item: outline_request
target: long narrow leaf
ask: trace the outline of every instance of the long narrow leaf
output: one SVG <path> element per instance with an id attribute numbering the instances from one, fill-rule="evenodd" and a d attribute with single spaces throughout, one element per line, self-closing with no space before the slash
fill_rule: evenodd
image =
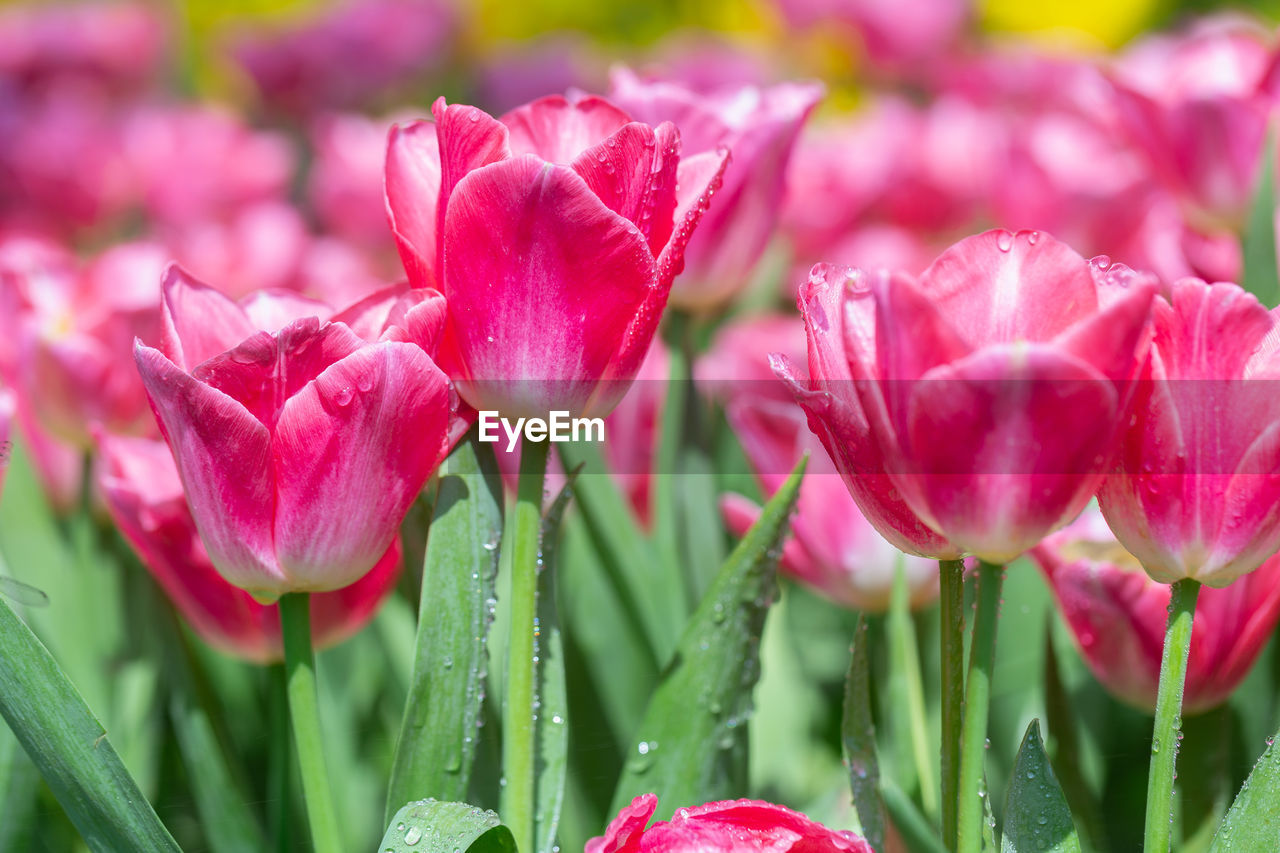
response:
<path id="1" fill-rule="evenodd" d="M 875 728 L 871 709 L 868 634 L 865 619 L 860 616 L 854 632 L 849 670 L 846 679 L 841 730 L 843 755 L 848 769 L 853 803 L 858 816 L 862 834 L 875 850 L 883 850 L 885 834 L 885 811 L 880 792 L 880 777 L 876 746 Z"/>
<path id="2" fill-rule="evenodd" d="M 106 732 L 49 653 L 4 601 L 0 598 L 0 712 L 92 851 L 175 851 L 179 848 L 123 765 L 106 736 Z"/>
<path id="3" fill-rule="evenodd" d="M 495 578 L 502 525 L 502 488 L 491 450 L 481 445 L 473 434 L 456 448 L 443 467 L 425 557 L 413 673 L 388 790 L 387 817 L 405 802 L 429 796 L 460 801 L 467 796 L 483 699 L 487 665 L 486 637 L 492 617 Z"/>
<path id="4" fill-rule="evenodd" d="M 1268 307 L 1273 307 L 1280 303 L 1280 272 L 1277 268 L 1277 259 L 1275 225 L 1276 200 L 1275 185 L 1275 153 L 1276 135 L 1273 127 L 1267 133 L 1260 160 L 1257 184 L 1251 206 L 1243 244 L 1243 266 L 1242 285 Z"/>
<path id="5" fill-rule="evenodd" d="M 1209 849 L 1211 853 L 1231 853 L 1231 851 L 1280 850 L 1280 752 L 1274 738 L 1269 738 L 1267 747 L 1241 788 L 1220 826 Z"/>
<path id="6" fill-rule="evenodd" d="M 684 630 L 671 663 L 648 706 L 636 740 L 615 791 L 611 813 L 615 813 L 640 793 L 651 792 L 658 794 L 660 818 L 680 807 L 739 794 L 745 787 L 745 725 L 758 672 L 758 645 L 764 618 L 776 590 L 776 558 L 808 459 L 801 461 L 724 564 L 708 592 Z"/>
<path id="7" fill-rule="evenodd" d="M 568 747 L 568 705 L 566 687 L 564 647 L 557 605 L 557 563 L 559 531 L 571 493 L 576 471 L 546 511 L 540 533 L 542 567 L 538 576 L 536 668 L 538 709 L 535 722 L 535 735 L 537 746 L 537 774 L 535 798 L 535 848 L 538 853 L 552 853 L 557 849 L 557 830 L 565 793 Z"/>

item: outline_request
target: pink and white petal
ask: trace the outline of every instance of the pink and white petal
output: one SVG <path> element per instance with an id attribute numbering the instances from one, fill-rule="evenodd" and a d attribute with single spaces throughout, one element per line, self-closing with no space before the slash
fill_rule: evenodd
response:
<path id="1" fill-rule="evenodd" d="M 1089 366 L 1046 345 L 1016 344 L 987 347 L 960 361 L 935 369 L 913 385 L 907 416 L 909 456 L 905 476 L 918 482 L 918 489 L 904 490 L 908 502 L 922 496 L 923 505 L 913 507 L 925 520 L 967 552 L 991 562 L 1006 563 L 1079 514 L 1101 482 L 1117 428 L 1118 396 L 1112 383 Z"/>
<path id="2" fill-rule="evenodd" d="M 722 517 L 730 534 L 740 539 L 745 536 L 758 519 L 762 511 L 761 507 L 746 497 L 732 493 L 727 493 L 721 496 L 719 503 Z M 779 558 L 780 565 L 793 575 L 811 584 L 820 585 L 821 568 L 815 565 L 807 552 L 794 535 L 788 534 L 784 540 Z"/>
<path id="3" fill-rule="evenodd" d="M 330 322 L 341 322 L 366 341 L 373 342 L 380 338 L 393 312 L 402 298 L 412 291 L 408 282 L 404 281 L 381 289 L 350 305 L 333 315 Z"/>
<path id="4" fill-rule="evenodd" d="M 384 178 L 384 191 L 388 217 L 400 256 L 410 281 L 417 287 L 436 286 L 440 278 L 438 236 L 439 217 L 438 207 L 441 202 L 441 155 L 436 123 L 418 121 L 403 125 L 394 125 L 388 137 Z"/>
<path id="5" fill-rule="evenodd" d="M 355 634 L 371 620 L 382 603 L 395 587 L 403 566 L 403 555 L 400 541 L 397 537 L 373 569 L 349 586 L 316 595 L 311 599 L 311 609 L 313 644 L 318 648 L 333 646 Z"/>
<path id="6" fill-rule="evenodd" d="M 431 286 L 442 290 L 443 278 L 445 220 L 452 194 L 458 183 L 473 171 L 488 165 L 510 159 L 512 154 L 509 142 L 509 131 L 503 123 L 476 107 L 461 105 L 449 105 L 440 97 L 432 106 L 439 146 L 440 188 L 436 211 L 434 266 L 435 282 L 412 282 L 417 286 Z"/>
<path id="7" fill-rule="evenodd" d="M 313 316 L 290 323 L 273 336 L 261 331 L 233 350 L 199 365 L 192 373 L 195 378 L 227 394 L 239 402 L 269 429 L 273 428 L 285 402 L 329 366 L 364 346 L 366 342 L 343 324 L 322 324 Z"/>
<path id="8" fill-rule="evenodd" d="M 232 349 L 259 330 L 240 305 L 218 290 L 201 282 L 177 264 L 169 264 L 164 273 L 162 290 L 163 296 L 162 311 L 163 321 L 160 350 L 179 367 L 188 371 L 207 360 Z"/>
<path id="9" fill-rule="evenodd" d="M 405 512 L 443 457 L 450 412 L 448 379 L 416 345 L 397 342 L 384 342 L 363 347 L 330 367 L 285 402 L 272 441 L 278 503 L 274 525 L 276 553 L 292 590 L 323 591 L 348 586 L 370 571 L 396 537 Z"/>
<path id="10" fill-rule="evenodd" d="M 632 120 L 627 114 L 603 98 L 591 95 L 572 102 L 561 95 L 550 95 L 521 106 L 502 116 L 500 121 L 509 129 L 511 156 L 531 154 L 549 162 L 564 165 L 572 164 L 583 152 L 605 140 Z"/>
<path id="11" fill-rule="evenodd" d="M 730 152 L 726 148 L 700 153 L 680 160 L 677 175 L 677 201 L 674 219 L 675 224 L 670 238 L 662 248 L 658 261 L 658 284 L 664 303 L 673 279 L 684 269 L 684 251 L 692 235 L 722 184 L 725 172 L 731 160 Z"/>
<path id="12" fill-rule="evenodd" d="M 1149 341 L 1148 326 L 1156 287 L 1153 281 L 1142 281 L 1120 294 L 1116 294 L 1098 311 L 1067 329 L 1054 340 L 1054 345 L 1092 366 L 1100 373 L 1117 382 L 1126 382 L 1134 377 L 1145 355 Z"/>
<path id="13" fill-rule="evenodd" d="M 238 402 L 221 392 L 192 378 L 157 350 L 138 343 L 133 352 L 159 425 L 177 463 L 193 518 L 213 563 L 227 580 L 259 598 L 271 600 L 289 589 L 274 555 L 272 521 L 275 511 L 275 481 L 271 466 L 271 442 L 268 430 Z"/>
<path id="14" fill-rule="evenodd" d="M 1172 284 L 1172 310 L 1166 304 L 1157 307 L 1155 345 L 1159 350 L 1170 377 L 1182 379 L 1208 379 L 1231 380 L 1244 376 L 1254 354 L 1265 341 L 1275 322 L 1266 308 L 1260 304 L 1254 295 L 1233 284 L 1224 283 L 1211 285 L 1197 279 L 1183 279 Z"/>
<path id="15" fill-rule="evenodd" d="M 1223 587 L 1243 574 L 1252 571 L 1280 548 L 1280 420 L 1275 420 L 1255 440 L 1221 493 L 1221 526 L 1215 531 L 1205 531 L 1213 538 L 1205 543 L 1211 549 L 1205 564 L 1195 577 L 1211 587 Z"/>
<path id="16" fill-rule="evenodd" d="M 553 408 L 583 414 L 602 377 L 630 382 L 639 366 L 639 358 L 629 375 L 617 367 L 619 349 L 654 286 L 654 262 L 642 235 L 631 223 L 606 208 L 575 172 L 526 155 L 473 172 L 457 186 L 446 223 L 447 242 L 451 246 L 445 281 L 450 319 L 441 353 L 464 398 L 477 409 L 497 409 L 507 416 L 544 416 Z M 638 349 L 641 359 L 647 350 L 651 334 Z M 608 414 L 603 404 L 591 414 Z"/>
<path id="17" fill-rule="evenodd" d="M 676 180 L 678 165 L 679 137 L 668 123 L 656 131 L 647 125 L 633 122 L 627 124 L 603 141 L 585 150 L 570 164 L 607 207 L 635 224 L 645 236 L 655 256 L 660 253 L 670 236 L 674 221 Z"/>
<path id="18" fill-rule="evenodd" d="M 1066 245 L 1040 232 L 994 230 L 962 240 L 948 249 L 920 276 L 919 287 L 939 313 L 947 317 L 955 330 L 974 346 L 1019 340 L 1050 341 L 1075 322 L 1097 310 L 1098 298 L 1088 263 Z"/>
<path id="19" fill-rule="evenodd" d="M 294 291 L 278 289 L 256 291 L 242 300 L 240 304 L 256 329 L 272 332 L 279 330 L 296 321 L 313 316 L 322 322 L 328 321 L 334 310 L 325 302 L 307 297 Z"/>

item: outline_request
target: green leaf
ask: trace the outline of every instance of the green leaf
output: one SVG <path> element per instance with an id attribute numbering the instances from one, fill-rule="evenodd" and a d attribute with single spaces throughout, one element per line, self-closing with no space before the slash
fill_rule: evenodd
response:
<path id="1" fill-rule="evenodd" d="M 170 714 L 179 748 L 186 764 L 197 811 L 210 849 L 216 853 L 237 853 L 266 850 L 266 840 L 225 762 L 225 756 L 206 712 L 184 695 L 176 695 L 171 703 Z"/>
<path id="2" fill-rule="evenodd" d="M 1079 853 L 1081 848 L 1067 802 L 1045 752 L 1039 729 L 1039 721 L 1034 719 L 1029 726 L 1014 763 L 1006 802 L 1004 830 L 1001 849 L 1005 853 L 1031 853 L 1035 851 L 1051 851 L 1055 853 Z"/>
<path id="3" fill-rule="evenodd" d="M 652 543 L 643 536 L 628 504 L 621 494 L 596 446 L 586 442 L 557 443 L 557 450 L 565 470 L 582 469 L 574 489 L 579 509 L 599 553 L 599 566 L 617 593 L 617 600 L 625 607 L 626 621 L 617 628 L 643 636 L 655 669 L 670 656 L 678 630 L 683 606 L 672 602 L 677 594 L 683 600 L 682 591 L 669 589 L 670 584 L 664 582 L 654 583 L 654 574 L 663 566 Z"/>
<path id="4" fill-rule="evenodd" d="M 486 639 L 493 612 L 494 584 L 502 526 L 502 486 L 491 449 L 480 444 L 473 433 L 453 451 L 440 470 L 439 485 L 425 556 L 413 671 L 388 790 L 387 815 L 398 804 L 430 795 L 449 800 L 463 800 L 467 793 L 475 752 L 488 661 Z"/>
<path id="5" fill-rule="evenodd" d="M 1079 821 L 1083 839 L 1091 849 L 1102 849 L 1104 836 L 1103 823 L 1097 801 L 1086 781 L 1081 763 L 1082 747 L 1078 733 L 1075 709 L 1071 702 L 1062 675 L 1054 642 L 1053 622 L 1046 622 L 1044 636 L 1044 683 L 1046 723 L 1054 744 L 1057 773 L 1070 808 Z"/>
<path id="6" fill-rule="evenodd" d="M 946 848 L 934 828 L 906 794 L 888 778 L 881 781 L 880 792 L 888 815 L 908 851 L 912 853 L 946 853 Z"/>
<path id="7" fill-rule="evenodd" d="M 377 849 L 383 853 L 482 853 L 516 853 L 516 846 L 510 831 L 501 824 L 496 813 L 461 802 L 449 802 L 425 799 L 407 804 L 393 815 L 386 833 Z"/>
<path id="8" fill-rule="evenodd" d="M 800 462 L 723 565 L 708 592 L 682 633 L 676 652 L 650 702 L 616 788 L 610 814 L 615 814 L 640 793 L 653 792 L 659 796 L 659 817 L 669 817 L 676 808 L 737 795 L 746 787 L 745 723 L 750 710 L 751 692 L 758 675 L 758 643 L 764 619 L 776 591 L 776 558 L 808 459 Z"/>
<path id="9" fill-rule="evenodd" d="M 29 850 L 36 847 L 33 836 L 36 813 L 37 797 L 40 787 L 39 775 L 8 728 L 0 725 L 0 851 L 7 853 Z"/>
<path id="10" fill-rule="evenodd" d="M 871 708 L 868 630 L 865 619 L 859 616 L 851 649 L 851 659 L 845 685 L 841 731 L 843 756 L 848 769 L 853 802 L 861 828 L 861 833 L 876 851 L 883 849 L 885 836 L 885 812 L 880 793 L 880 775 L 876 747 L 876 734 Z"/>
<path id="11" fill-rule="evenodd" d="M 1275 156 L 1276 134 L 1274 128 L 1269 128 L 1263 148 L 1258 173 L 1259 177 L 1251 205 L 1243 242 L 1243 263 L 1242 286 L 1257 297 L 1266 307 L 1273 307 L 1280 303 L 1280 272 L 1277 268 L 1275 221 Z"/>
<path id="12" fill-rule="evenodd" d="M 50 654 L 4 600 L 0 598 L 0 712 L 90 848 L 105 851 L 179 851 L 178 847 L 120 760 L 99 722 Z"/>
<path id="13" fill-rule="evenodd" d="M 1209 849 L 1211 853 L 1229 853 L 1233 851 L 1280 850 L 1280 750 L 1276 747 L 1275 738 L 1269 738 L 1267 747 L 1240 790 L 1222 822 Z"/>
<path id="14" fill-rule="evenodd" d="M 538 853 L 552 853 L 556 848 L 557 830 L 564 799 L 568 748 L 568 705 L 566 687 L 564 645 L 559 622 L 556 588 L 558 542 L 561 523 L 571 495 L 571 488 L 578 472 L 574 471 L 545 514 L 540 531 L 542 565 L 538 576 L 536 654 L 536 695 L 538 706 L 535 722 L 537 753 L 534 827 L 535 849 Z"/>

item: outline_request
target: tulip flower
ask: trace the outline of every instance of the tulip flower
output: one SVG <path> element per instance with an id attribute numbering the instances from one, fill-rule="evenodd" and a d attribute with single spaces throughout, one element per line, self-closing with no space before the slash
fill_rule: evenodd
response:
<path id="1" fill-rule="evenodd" d="M 1155 283 L 1121 266 L 1088 262 L 1048 235 L 997 230 L 963 240 L 944 253 L 915 282 L 908 277 L 819 271 L 802 291 L 801 306 L 810 334 L 811 388 L 797 387 L 797 395 L 845 476 L 886 474 L 908 508 L 941 537 L 991 564 L 1006 563 L 1079 514 L 1099 485 L 1115 453 L 1122 424 L 1127 422 L 1146 341 L 1144 334 Z M 876 507 L 856 482 L 852 487 L 872 522 Z"/>
<path id="2" fill-rule="evenodd" d="M 685 273 L 671 290 L 671 304 L 691 310 L 712 310 L 745 288 L 775 229 L 785 188 L 786 173 L 799 132 L 824 92 L 819 84 L 786 84 L 765 88 L 751 86 L 725 87 L 704 94 L 676 82 L 643 80 L 625 68 L 613 71 L 611 99 L 635 118 L 653 124 L 669 120 L 679 129 L 685 153 L 684 170 L 697 169 L 697 159 L 715 157 L 717 147 L 726 146 L 733 154 L 714 208 L 708 211 L 685 251 Z"/>
<path id="3" fill-rule="evenodd" d="M 1145 153 L 1156 175 L 1183 203 L 1188 216 L 1204 230 L 1241 228 L 1256 183 L 1272 101 L 1269 78 L 1274 62 L 1272 39 L 1266 31 L 1240 18 L 1205 19 L 1185 34 L 1147 38 L 1135 44 L 1117 63 L 1112 74 L 1120 116 L 1131 140 Z"/>
<path id="4" fill-rule="evenodd" d="M 546 416 L 552 409 L 603 417 L 622 398 L 648 350 L 687 244 L 723 174 L 728 155 L 699 158 L 695 168 L 680 169 L 680 135 L 670 122 L 653 127 L 635 121 L 604 99 L 548 97 L 516 109 L 498 120 L 473 107 L 435 102 L 434 121 L 393 128 L 387 154 L 386 193 L 391 222 L 411 284 L 441 288 L 449 305 L 440 359 L 464 399 L 476 409 L 501 411 L 505 417 Z"/>
<path id="5" fill-rule="evenodd" d="M 199 538 L 174 460 L 167 446 L 159 440 L 103 436 L 99 442 L 102 463 L 98 479 L 108 512 L 142 562 L 191 627 L 211 646 L 231 655 L 257 663 L 278 662 L 283 656 L 279 608 L 258 603 L 249 593 L 228 583 L 218 572 Z M 313 596 L 311 607 L 313 641 L 318 646 L 333 645 L 357 632 L 372 618 L 382 600 L 394 588 L 402 563 L 398 537 L 367 574 L 346 588 Z"/>
<path id="6" fill-rule="evenodd" d="M 452 445 L 450 383 L 430 357 L 444 312 L 439 295 L 420 290 L 373 342 L 360 336 L 346 321 L 320 319 L 313 304 L 296 297 L 254 300 L 242 306 L 171 266 L 164 283 L 164 332 L 159 350 L 138 341 L 134 355 L 162 432 L 174 454 L 195 522 L 212 562 L 226 579 L 267 603 L 287 592 L 320 592 L 348 586 L 371 570 L 394 540 L 403 514 Z"/>
<path id="7" fill-rule="evenodd" d="M 905 569 L 913 606 L 932 602 L 938 591 L 938 567 L 933 561 L 904 555 L 875 531 L 858 508 L 816 436 L 808 429 L 805 415 L 783 383 L 771 373 L 766 352 L 785 352 L 792 357 L 802 357 L 805 338 L 803 323 L 798 317 L 767 316 L 734 323 L 724 328 L 697 367 L 698 385 L 723 399 L 727 418 L 765 495 L 773 495 L 805 452 L 811 456 L 790 526 L 791 535 L 784 544 L 778 565 L 789 575 L 845 607 L 881 612 L 887 609 L 899 560 Z M 721 510 L 730 532 L 742 537 L 760 515 L 760 507 L 741 495 L 729 494 L 721 499 Z"/>
<path id="8" fill-rule="evenodd" d="M 697 850 L 706 853 L 789 853 L 873 853 L 871 846 L 855 833 L 829 829 L 790 809 L 767 802 L 751 800 L 721 801 L 677 810 L 671 821 L 659 821 L 645 828 L 657 807 L 657 796 L 643 793 L 624 807 L 609 825 L 604 835 L 587 841 L 584 853 L 659 853 Z"/>
<path id="9" fill-rule="evenodd" d="M 1149 712 L 1155 708 L 1162 646 L 1170 599 L 1170 586 L 1151 580 L 1134 557 L 1121 547 L 1097 510 L 1089 510 L 1077 521 L 1047 538 L 1028 553 L 1046 574 L 1062 614 L 1090 670 L 1108 691 L 1123 701 Z M 1187 667 L 1183 711 L 1192 714 L 1208 710 L 1224 702 L 1250 670 L 1280 620 L 1280 557 L 1271 557 L 1256 570 L 1222 589 L 1203 589 L 1198 599 Z"/>
<path id="10" fill-rule="evenodd" d="M 122 244 L 104 253 L 82 268 L 69 254 L 53 249 L 49 252 L 24 250 L 20 240 L 7 245 L 0 272 L 6 283 L 6 315 L 0 322 L 8 339 L 0 349 L 0 368 L 25 401 L 38 425 L 54 439 L 86 451 L 92 444 L 91 425 L 97 423 L 111 431 L 142 435 L 155 430 L 142 385 L 127 357 L 136 336 L 154 337 L 160 330 L 159 279 L 163 266 L 162 249 L 150 243 Z"/>
<path id="11" fill-rule="evenodd" d="M 1157 300 L 1152 311 L 1155 332 L 1149 382 L 1143 382 L 1135 416 L 1124 433 L 1117 473 L 1107 478 L 1098 495 L 1102 511 L 1118 539 L 1156 581 L 1169 584 L 1187 577 L 1217 588 L 1256 568 L 1280 547 L 1280 407 L 1274 380 L 1280 377 L 1280 337 L 1276 316 L 1236 285 L 1187 279 L 1174 283 L 1170 298 Z"/>

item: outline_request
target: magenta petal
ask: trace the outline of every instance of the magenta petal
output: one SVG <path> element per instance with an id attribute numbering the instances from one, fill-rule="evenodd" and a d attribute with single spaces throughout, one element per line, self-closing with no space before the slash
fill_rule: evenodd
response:
<path id="1" fill-rule="evenodd" d="M 670 123 L 655 129 L 641 123 L 629 123 L 602 142 L 582 152 L 571 165 L 607 207 L 635 224 L 646 237 L 655 256 L 661 252 L 671 234 L 676 206 L 676 180 L 679 157 L 679 138 Z"/>
<path id="2" fill-rule="evenodd" d="M 177 264 L 170 264 L 163 275 L 163 321 L 161 350 L 179 367 L 188 370 L 215 356 L 230 350 L 259 330 L 239 305 L 221 292 L 199 281 Z"/>
<path id="3" fill-rule="evenodd" d="M 730 154 L 726 148 L 702 153 L 683 159 L 679 163 L 677 185 L 677 204 L 674 230 L 658 259 L 658 285 L 664 295 L 669 292 L 672 280 L 684 269 L 684 251 L 696 228 L 722 184 L 725 171 L 730 161 Z"/>
<path id="4" fill-rule="evenodd" d="M 560 95 L 551 95 L 519 107 L 501 117 L 501 121 L 509 130 L 512 156 L 532 154 L 546 161 L 569 166 L 583 152 L 614 134 L 631 120 L 627 114 L 602 98 L 590 95 L 573 102 Z"/>
<path id="5" fill-rule="evenodd" d="M 271 471 L 271 442 L 268 430 L 241 405 L 221 392 L 190 377 L 157 350 L 140 344 L 135 346 L 135 358 L 162 431 L 177 462 L 192 513 L 212 561 L 226 580 L 260 597 L 273 597 L 288 589 L 274 554 L 271 522 L 275 512 L 275 486 Z"/>
<path id="6" fill-rule="evenodd" d="M 278 504 L 274 523 L 276 552 L 293 590 L 320 591 L 339 588 L 364 575 L 384 553 L 398 532 L 400 520 L 443 456 L 450 413 L 448 380 L 416 345 L 394 342 L 369 345 L 335 363 L 291 397 L 283 407 L 273 438 Z"/>
<path id="7" fill-rule="evenodd" d="M 298 320 L 313 316 L 323 322 L 329 319 L 333 309 L 326 303 L 289 290 L 259 290 L 242 299 L 240 304 L 256 330 L 279 330 Z"/>
<path id="8" fill-rule="evenodd" d="M 1081 320 L 1054 340 L 1055 346 L 1092 366 L 1100 373 L 1118 382 L 1126 382 L 1132 379 L 1141 359 L 1135 362 L 1135 356 L 1144 356 L 1146 348 L 1143 333 L 1146 328 L 1155 292 L 1154 283 L 1144 281 L 1117 295 L 1113 295 L 1099 311 Z"/>
<path id="9" fill-rule="evenodd" d="M 1210 586 L 1224 586 L 1244 573 L 1252 571 L 1280 548 L 1280 420 L 1273 417 L 1269 426 L 1251 445 L 1241 461 L 1238 470 L 1225 485 L 1220 496 L 1222 521 L 1211 542 L 1209 558 L 1195 577 Z M 1269 396 L 1274 396 L 1274 388 L 1263 391 Z"/>
<path id="10" fill-rule="evenodd" d="M 383 333 L 388 321 L 401 299 L 411 292 L 408 282 L 402 282 L 383 288 L 348 306 L 332 316 L 329 322 L 341 322 L 363 339 L 370 342 L 377 341 Z"/>
<path id="11" fill-rule="evenodd" d="M 641 849 L 641 838 L 646 826 L 656 809 L 657 797 L 651 793 L 635 796 L 631 803 L 623 807 L 607 827 L 604 836 L 591 839 L 585 844 L 585 853 L 638 853 Z"/>
<path id="12" fill-rule="evenodd" d="M 905 490 L 909 502 L 920 496 L 923 505 L 913 507 L 927 522 L 969 553 L 992 562 L 1007 563 L 1080 512 L 1101 481 L 1113 442 L 1118 403 L 1114 385 L 1088 366 L 1044 345 L 1018 344 L 988 347 L 951 365 L 940 367 L 912 385 L 907 419 L 911 454 L 905 479 L 917 481 L 919 491 Z"/>
<path id="13" fill-rule="evenodd" d="M 441 160 L 436 124 L 420 121 L 403 126 L 393 126 L 388 139 L 384 184 L 387 212 L 400 256 L 410 280 L 416 287 L 437 286 L 439 280 L 437 231 L 440 217 L 438 211 L 441 192 Z"/>
<path id="14" fill-rule="evenodd" d="M 478 409 L 498 409 L 508 415 L 545 415 L 551 408 L 584 412 L 602 379 L 615 375 L 627 381 L 635 374 L 615 365 L 619 347 L 635 343 L 642 359 L 652 334 L 641 342 L 628 331 L 653 290 L 655 262 L 636 226 L 606 208 L 573 170 L 525 156 L 474 171 L 457 185 L 445 228 L 451 250 L 445 275 L 450 318 L 444 355 L 461 363 L 460 394 Z M 605 403 L 591 412 L 603 416 L 611 404 Z"/>
<path id="15" fill-rule="evenodd" d="M 1097 310 L 1096 290 L 1088 264 L 1070 248 L 1046 234 L 995 230 L 960 241 L 943 253 L 920 277 L 920 290 L 961 335 L 974 345 L 1019 340 L 1048 341 L 1079 319 Z"/>
<path id="16" fill-rule="evenodd" d="M 343 324 L 321 323 L 314 317 L 295 321 L 274 335 L 260 332 L 246 340 L 234 349 L 201 364 L 192 371 L 192 377 L 225 393 L 239 402 L 269 429 L 273 427 L 285 402 L 329 366 L 365 345 L 362 339 Z"/>

